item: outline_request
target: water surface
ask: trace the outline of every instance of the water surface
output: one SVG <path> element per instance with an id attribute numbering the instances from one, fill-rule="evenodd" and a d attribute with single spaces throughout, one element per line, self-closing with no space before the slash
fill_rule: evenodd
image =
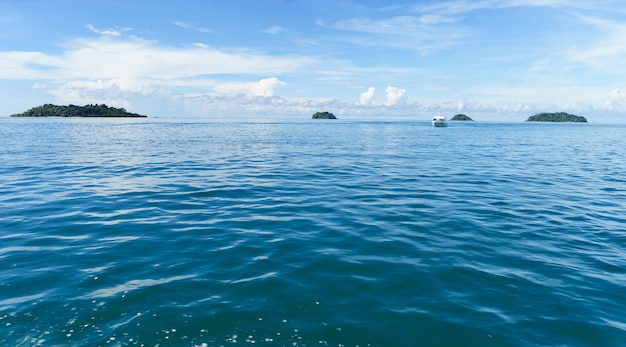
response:
<path id="1" fill-rule="evenodd" d="M 433 128 L 426 122 L 309 121 L 232 122 L 154 119 L 0 119 L 0 344 L 10 346 L 242 346 L 251 344 L 273 346 L 626 346 L 626 150 L 622 144 L 626 131 L 623 125 L 452 122 L 448 128 Z"/>

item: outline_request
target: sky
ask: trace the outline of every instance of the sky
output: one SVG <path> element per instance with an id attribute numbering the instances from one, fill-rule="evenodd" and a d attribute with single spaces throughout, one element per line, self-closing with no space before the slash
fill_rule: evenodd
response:
<path id="1" fill-rule="evenodd" d="M 249 0 L 161 0 L 0 0 L 0 117 L 22 112 L 47 103 L 62 105 L 104 104 L 153 117 L 248 118 L 308 118 L 317 111 L 330 111 L 341 119 L 383 120 L 388 119 L 426 120 L 435 115 L 465 114 L 479 121 L 522 121 L 538 112 L 570 112 L 596 122 L 626 122 L 626 0 L 443 0 L 439 1 Z"/>

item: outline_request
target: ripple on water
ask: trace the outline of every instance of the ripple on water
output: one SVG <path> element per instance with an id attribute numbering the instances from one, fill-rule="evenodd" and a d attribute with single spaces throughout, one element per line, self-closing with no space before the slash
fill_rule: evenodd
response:
<path id="1" fill-rule="evenodd" d="M 74 345 L 162 345 L 209 346 L 258 344 L 303 346 L 320 345 L 350 346 L 441 345 L 620 345 L 626 338 L 623 315 L 626 302 L 622 293 L 626 280 L 624 211 L 626 198 L 623 182 L 626 153 L 613 145 L 623 138 L 623 129 L 561 127 L 479 123 L 435 129 L 421 123 L 280 123 L 276 124 L 168 123 L 83 123 L 79 121 L 34 128 L 12 122 L 22 137 L 3 138 L 7 151 L 0 152 L 0 175 L 0 345 Z M 24 152 L 23 140 L 42 150 Z M 585 140 L 586 151 L 577 142 Z"/>

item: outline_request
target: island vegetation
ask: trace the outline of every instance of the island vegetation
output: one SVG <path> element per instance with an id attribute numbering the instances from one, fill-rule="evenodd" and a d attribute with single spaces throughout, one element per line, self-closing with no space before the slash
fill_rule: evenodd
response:
<path id="1" fill-rule="evenodd" d="M 128 112 L 123 108 L 110 107 L 104 104 L 100 105 L 94 105 L 78 106 L 74 105 L 62 106 L 50 104 L 45 104 L 45 105 L 34 107 L 25 112 L 11 115 L 11 117 L 148 117 L 146 116 Z"/>
<path id="2" fill-rule="evenodd" d="M 337 119 L 335 115 L 333 113 L 327 112 L 315 112 L 317 113 L 313 114 L 312 119 Z"/>
<path id="3" fill-rule="evenodd" d="M 473 121 L 473 119 L 468 116 L 464 114 L 457 114 L 451 118 L 451 121 Z"/>
<path id="4" fill-rule="evenodd" d="M 571 114 L 563 112 L 558 112 L 554 113 L 539 113 L 532 116 L 527 119 L 527 122 L 587 122 L 587 119 L 584 117 Z"/>

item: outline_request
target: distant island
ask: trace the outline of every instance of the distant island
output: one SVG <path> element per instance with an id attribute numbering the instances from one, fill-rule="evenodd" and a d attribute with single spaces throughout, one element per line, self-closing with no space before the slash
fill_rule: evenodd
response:
<path id="1" fill-rule="evenodd" d="M 457 114 L 451 118 L 451 121 L 473 121 L 473 119 L 464 114 Z"/>
<path id="2" fill-rule="evenodd" d="M 77 105 L 62 106 L 50 104 L 45 104 L 45 105 L 34 107 L 27 111 L 19 114 L 14 114 L 10 117 L 148 117 L 146 116 L 128 112 L 123 108 L 118 108 L 110 107 L 104 104 L 100 105 L 96 105 L 76 106 Z"/>
<path id="3" fill-rule="evenodd" d="M 333 114 L 329 112 L 315 112 L 317 113 L 313 114 L 312 119 L 337 119 L 334 114 Z"/>
<path id="4" fill-rule="evenodd" d="M 530 117 L 527 120 L 527 122 L 587 122 L 587 119 L 584 117 L 571 114 L 563 112 L 559 112 L 555 113 L 540 113 Z"/>

